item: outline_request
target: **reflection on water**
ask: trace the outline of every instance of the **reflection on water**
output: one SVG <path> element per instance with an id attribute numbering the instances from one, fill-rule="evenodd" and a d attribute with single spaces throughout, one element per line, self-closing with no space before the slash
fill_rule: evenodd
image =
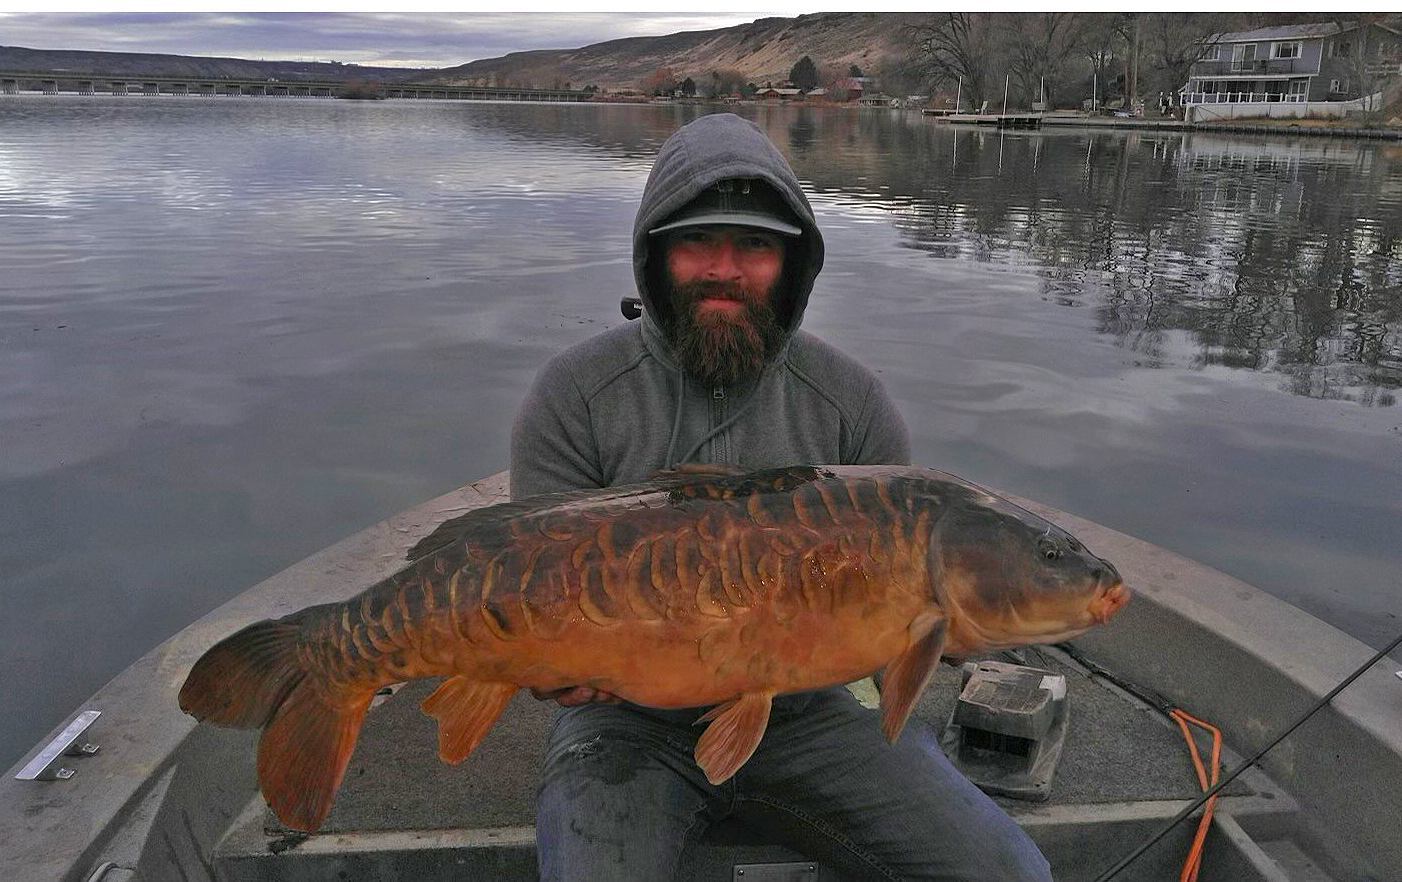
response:
<path id="1" fill-rule="evenodd" d="M 1051 303 L 1094 308 L 1100 331 L 1135 353 L 1144 367 L 1167 362 L 1225 366 L 1282 374 L 1282 387 L 1296 394 L 1390 407 L 1402 382 L 1402 241 L 1402 147 L 1346 140 L 1176 133 L 1092 133 L 1051 128 L 1039 133 L 1002 133 L 943 126 L 898 113 L 853 114 L 807 108 L 744 108 L 785 152 L 813 192 L 838 194 L 847 213 L 870 207 L 870 219 L 893 223 L 912 247 L 938 257 L 1032 268 L 1042 281 L 1041 292 Z M 626 108 L 594 118 L 600 125 L 579 131 L 579 114 L 564 110 L 551 119 L 501 120 L 512 133 L 554 138 L 568 135 L 643 163 L 674 128 L 697 115 L 696 108 Z"/>
<path id="2" fill-rule="evenodd" d="M 1193 134 L 1088 134 L 1053 130 L 1033 135 L 912 126 L 902 119 L 851 120 L 812 112 L 768 133 L 784 135 L 813 183 L 863 197 L 890 213 L 910 246 L 941 258 L 1029 267 L 1041 278 L 1040 292 L 1053 303 L 1094 309 L 1098 330 L 1133 352 L 1144 367 L 1168 362 L 1250 369 L 1282 375 L 1282 387 L 1300 395 L 1390 406 L 1402 381 L 1402 174 L 1402 148 L 1317 139 L 1293 140 Z M 832 144 L 863 144 L 864 159 Z"/>
<path id="3" fill-rule="evenodd" d="M 505 466 L 510 418 L 533 373 L 550 353 L 620 321 L 617 296 L 631 291 L 630 230 L 654 150 L 700 108 L 238 99 L 5 96 L 0 98 L 0 565 L 10 615 L 0 618 L 0 675 L 13 711 L 0 725 L 0 759 L 14 759 L 110 676 L 169 634 L 266 575 L 390 514 Z M 953 128 L 892 111 L 745 107 L 805 180 L 829 250 L 804 324 L 877 370 L 910 422 L 916 460 L 1072 511 L 1225 569 L 1375 644 L 1394 636 L 1399 608 L 1391 581 L 1402 566 L 1402 412 L 1393 407 L 1402 377 L 1402 148 L 1344 141 L 1066 131 L 1010 134 Z"/>

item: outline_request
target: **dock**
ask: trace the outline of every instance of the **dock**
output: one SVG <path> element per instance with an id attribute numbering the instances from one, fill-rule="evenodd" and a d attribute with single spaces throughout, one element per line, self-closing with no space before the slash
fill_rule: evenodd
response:
<path id="1" fill-rule="evenodd" d="M 1402 127 L 1373 128 L 1344 124 L 1317 126 L 1261 123 L 1248 118 L 1229 122 L 1185 122 L 1172 117 L 1153 118 L 1095 117 L 1071 113 L 1047 114 L 1043 121 L 1043 125 L 1111 130 L 1192 132 L 1266 135 L 1344 137 L 1380 140 L 1402 140 Z"/>
<path id="2" fill-rule="evenodd" d="M 922 115 L 943 123 L 990 126 L 1000 129 L 1040 129 L 1045 126 L 1054 127 L 1111 130 L 1193 132 L 1269 135 L 1304 135 L 1402 141 L 1402 128 L 1367 128 L 1354 125 L 1314 126 L 1267 124 L 1245 120 L 1233 122 L 1190 123 L 1170 117 L 1144 119 L 1140 118 L 1095 116 L 1066 112 L 996 114 L 956 112 L 946 109 L 922 109 Z"/>
<path id="3" fill-rule="evenodd" d="M 999 129 L 1037 129 L 1041 127 L 1043 114 L 1035 112 L 1017 113 L 962 113 L 925 109 L 922 114 L 934 117 L 937 121 L 955 124 L 968 124 L 986 126 L 993 126 Z"/>

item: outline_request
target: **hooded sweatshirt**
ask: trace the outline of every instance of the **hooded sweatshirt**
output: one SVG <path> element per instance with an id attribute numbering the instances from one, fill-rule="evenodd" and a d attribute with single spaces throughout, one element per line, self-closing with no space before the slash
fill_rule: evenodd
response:
<path id="1" fill-rule="evenodd" d="M 641 320 L 616 327 L 556 355 L 540 370 L 512 427 L 511 497 L 647 481 L 656 472 L 687 462 L 726 464 L 752 470 L 796 464 L 909 464 L 907 427 L 876 377 L 860 364 L 799 328 L 814 281 L 824 262 L 823 240 L 801 186 L 783 156 L 754 124 L 730 113 L 704 116 L 677 130 L 661 147 L 644 190 L 633 231 L 633 273 L 644 308 Z M 660 295 L 649 284 L 649 268 L 661 264 L 660 242 L 647 234 L 717 181 L 737 178 L 764 180 L 781 196 L 803 232 L 785 254 L 789 303 L 777 313 L 787 320 L 785 340 L 758 376 L 729 387 L 712 387 L 684 374 L 658 320 Z"/>

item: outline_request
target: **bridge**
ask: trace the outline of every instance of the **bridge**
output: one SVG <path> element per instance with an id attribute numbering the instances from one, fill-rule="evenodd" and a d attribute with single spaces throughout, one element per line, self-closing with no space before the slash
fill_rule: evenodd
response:
<path id="1" fill-rule="evenodd" d="M 101 94 L 122 95 L 232 97 L 236 96 L 329 98 L 341 96 L 349 90 L 373 90 L 387 98 L 406 99 L 534 101 L 551 102 L 589 101 L 592 93 L 578 90 L 461 86 L 413 83 L 349 83 L 345 81 L 313 80 L 286 81 L 275 79 L 116 75 L 75 72 L 0 72 L 0 94 L 31 92 L 46 94 Z"/>

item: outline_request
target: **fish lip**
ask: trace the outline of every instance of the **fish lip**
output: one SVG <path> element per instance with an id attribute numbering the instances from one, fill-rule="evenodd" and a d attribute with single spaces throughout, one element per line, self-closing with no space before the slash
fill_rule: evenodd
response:
<path id="1" fill-rule="evenodd" d="M 1122 580 L 1117 579 L 1102 590 L 1090 606 L 1090 613 L 1094 621 L 1098 624 L 1105 624 L 1128 603 L 1132 593 Z"/>

